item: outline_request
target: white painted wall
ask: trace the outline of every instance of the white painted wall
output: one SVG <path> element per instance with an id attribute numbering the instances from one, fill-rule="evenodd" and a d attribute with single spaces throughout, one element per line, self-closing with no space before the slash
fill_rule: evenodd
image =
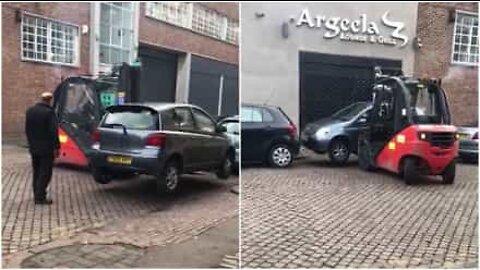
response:
<path id="1" fill-rule="evenodd" d="M 248 103 L 265 103 L 277 105 L 283 108 L 297 125 L 299 121 L 299 51 L 305 51 L 353 56 L 372 57 L 402 60 L 404 74 L 413 74 L 414 50 L 413 41 L 416 29 L 417 3 L 413 2 L 395 3 L 300 3 L 247 3 L 241 4 L 241 101 Z M 361 14 L 367 14 L 367 21 L 372 21 L 376 23 L 382 35 L 389 35 L 393 30 L 382 24 L 381 19 L 386 11 L 390 11 L 389 20 L 405 22 L 405 29 L 401 33 L 409 37 L 409 41 L 403 48 L 383 45 L 340 41 L 338 37 L 333 39 L 324 39 L 325 28 L 297 27 L 295 23 L 288 23 L 289 38 L 282 37 L 282 24 L 293 17 L 298 18 L 303 9 L 308 9 L 311 15 L 323 15 L 327 17 L 339 17 L 354 20 L 360 19 Z M 256 13 L 265 15 L 261 18 L 257 17 Z"/>

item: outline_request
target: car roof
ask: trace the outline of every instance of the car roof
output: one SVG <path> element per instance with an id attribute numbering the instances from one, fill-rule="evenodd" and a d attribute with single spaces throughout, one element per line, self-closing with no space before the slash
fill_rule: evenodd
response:
<path id="1" fill-rule="evenodd" d="M 189 107 L 201 109 L 201 108 L 192 104 L 184 103 L 163 102 L 141 102 L 137 103 L 127 103 L 119 105 L 114 105 L 109 107 L 133 106 L 140 106 L 147 107 L 153 109 L 157 111 L 161 111 L 166 110 L 177 107 Z"/>
<path id="2" fill-rule="evenodd" d="M 233 115 L 235 116 L 231 116 L 223 118 L 219 120 L 220 122 L 233 121 L 239 121 L 239 116 L 237 115 Z"/>
<path id="3" fill-rule="evenodd" d="M 279 109 L 280 107 L 278 106 L 266 104 L 262 104 L 246 103 L 242 103 L 241 106 L 250 107 L 266 108 L 275 109 Z"/>

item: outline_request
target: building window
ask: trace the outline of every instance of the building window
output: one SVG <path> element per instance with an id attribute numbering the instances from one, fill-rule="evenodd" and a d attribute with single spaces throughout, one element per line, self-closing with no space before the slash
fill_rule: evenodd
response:
<path id="1" fill-rule="evenodd" d="M 148 2 L 146 5 L 146 15 L 179 26 L 188 28 L 190 23 L 189 21 L 192 4 L 184 2 Z"/>
<path id="2" fill-rule="evenodd" d="M 134 12 L 133 3 L 129 2 L 120 2 L 110 3 L 102 2 L 100 6 L 100 63 L 109 65 L 120 64 L 124 62 L 129 63 L 131 62 L 134 46 Z"/>
<path id="3" fill-rule="evenodd" d="M 22 14 L 21 30 L 22 46 L 21 48 L 22 60 L 27 60 L 68 65 L 78 65 L 79 61 L 79 27 L 56 21 L 43 18 L 28 14 Z"/>
<path id="4" fill-rule="evenodd" d="M 454 63 L 474 65 L 478 64 L 479 57 L 479 53 L 478 49 L 479 47 L 478 36 L 478 16 L 470 13 L 457 12 L 456 14 L 454 36 L 453 54 L 452 59 Z"/>
<path id="5" fill-rule="evenodd" d="M 238 22 L 237 22 L 230 20 L 229 19 L 227 26 L 226 40 L 231 43 L 238 44 L 238 32 L 239 26 Z"/>
<path id="6" fill-rule="evenodd" d="M 192 30 L 199 33 L 219 39 L 225 40 L 224 33 L 223 33 L 226 26 L 227 18 L 214 11 L 215 10 L 208 9 L 200 5 L 195 5 L 193 12 L 192 25 Z"/>
<path id="7" fill-rule="evenodd" d="M 197 33 L 234 44 L 238 44 L 238 32 L 239 26 L 238 22 L 232 20 L 214 10 L 197 3 L 179 2 L 146 2 L 146 16 L 156 19 L 191 30 Z"/>

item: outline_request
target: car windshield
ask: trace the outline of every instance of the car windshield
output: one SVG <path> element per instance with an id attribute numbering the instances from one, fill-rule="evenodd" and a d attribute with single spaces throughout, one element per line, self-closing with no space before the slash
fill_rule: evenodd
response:
<path id="1" fill-rule="evenodd" d="M 124 109 L 126 110 L 121 110 L 109 112 L 106 116 L 104 122 L 102 123 L 102 127 L 108 127 L 112 128 L 125 127 L 126 129 L 145 130 L 158 130 L 158 124 L 156 119 L 158 119 L 157 114 L 147 109 Z"/>
<path id="2" fill-rule="evenodd" d="M 239 123 L 235 121 L 227 121 L 223 123 L 222 122 L 222 127 L 223 125 L 226 129 L 226 133 L 231 134 L 239 135 Z"/>
<path id="3" fill-rule="evenodd" d="M 444 118 L 442 114 L 442 110 L 439 95 L 441 90 L 435 87 L 427 87 L 420 83 L 408 86 L 411 93 L 411 103 L 412 119 L 414 123 L 421 124 L 439 124 L 443 123 Z"/>
<path id="4" fill-rule="evenodd" d="M 356 116 L 368 106 L 368 102 L 357 102 L 359 103 L 354 103 L 338 111 L 332 115 L 332 118 L 336 119 L 347 120 L 351 119 Z"/>

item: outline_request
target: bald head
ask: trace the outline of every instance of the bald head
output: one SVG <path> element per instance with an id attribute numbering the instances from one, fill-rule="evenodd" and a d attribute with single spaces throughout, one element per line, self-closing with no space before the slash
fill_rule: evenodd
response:
<path id="1" fill-rule="evenodd" d="M 53 99 L 53 96 L 51 92 L 43 92 L 41 95 L 41 101 L 45 103 L 50 104 L 52 99 Z"/>

